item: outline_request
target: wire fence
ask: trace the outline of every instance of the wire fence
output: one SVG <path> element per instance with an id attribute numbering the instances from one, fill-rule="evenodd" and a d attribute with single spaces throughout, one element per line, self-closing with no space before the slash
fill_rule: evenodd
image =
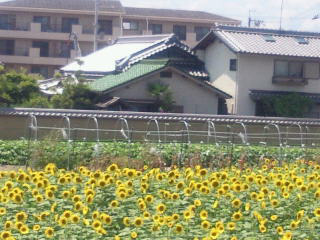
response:
<path id="1" fill-rule="evenodd" d="M 269 124 L 260 126 L 254 131 L 248 131 L 249 124 L 242 122 L 237 122 L 230 124 L 217 125 L 214 121 L 208 121 L 199 123 L 184 121 L 175 121 L 165 122 L 152 119 L 145 123 L 143 127 L 139 129 L 134 127 L 126 118 L 119 117 L 114 123 L 108 127 L 102 127 L 102 120 L 95 117 L 88 118 L 87 123 L 85 127 L 74 126 L 68 116 L 64 116 L 53 126 L 45 126 L 39 125 L 37 117 L 31 114 L 28 118 L 26 128 L 26 133 L 29 143 L 41 140 L 43 136 L 51 133 L 55 133 L 55 137 L 58 137 L 58 141 L 63 141 L 67 143 L 68 165 L 72 157 L 72 153 L 77 142 L 90 142 L 95 144 L 94 149 L 100 149 L 99 145 L 105 142 L 123 142 L 132 143 L 136 142 L 162 145 L 176 143 L 179 153 L 179 165 L 182 166 L 184 161 L 187 157 L 188 150 L 193 143 L 196 144 L 208 145 L 221 150 L 226 158 L 232 159 L 240 156 L 235 147 L 243 146 L 244 148 L 254 146 L 259 146 L 265 149 L 264 156 L 270 157 L 278 160 L 280 165 L 286 160 L 287 152 L 293 148 L 300 149 L 298 157 L 302 157 L 309 158 L 311 151 L 319 146 L 320 140 L 320 134 L 315 131 L 310 131 L 309 126 L 297 124 L 282 126 L 275 124 Z M 261 152 L 251 153 L 256 154 L 253 159 L 259 159 Z M 272 148 L 272 156 L 269 150 Z"/>
<path id="2" fill-rule="evenodd" d="M 89 118 L 85 127 L 74 127 L 69 117 L 65 116 L 61 118 L 60 123 L 53 126 L 45 126 L 39 125 L 37 117 L 33 115 L 29 115 L 26 128 L 26 138 L 29 140 L 39 140 L 43 135 L 56 132 L 63 141 L 89 141 L 100 142 L 115 141 L 161 143 L 169 143 L 173 142 L 184 143 L 228 144 L 245 145 L 263 145 L 283 147 L 293 146 L 306 147 L 317 147 L 320 142 L 320 133 L 315 132 L 310 130 L 309 126 L 297 124 L 282 126 L 275 124 L 268 124 L 263 126 L 259 126 L 255 131 L 248 131 L 248 125 L 243 122 L 237 122 L 230 124 L 218 125 L 210 120 L 203 123 L 191 123 L 187 121 L 179 121 L 161 122 L 156 119 L 152 119 L 147 122 L 144 127 L 138 129 L 130 125 L 130 121 L 124 118 L 118 118 L 112 126 L 106 127 L 101 127 L 99 118 L 93 117 Z M 194 125 L 198 126 L 191 128 Z"/>

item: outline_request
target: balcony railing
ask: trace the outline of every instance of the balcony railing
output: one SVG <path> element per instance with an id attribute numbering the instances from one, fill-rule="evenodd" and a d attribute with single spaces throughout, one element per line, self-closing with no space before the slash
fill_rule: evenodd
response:
<path id="1" fill-rule="evenodd" d="M 12 24 L 4 23 L 0 23 L 0 30 L 19 31 L 44 32 L 42 33 L 64 33 L 68 34 L 72 32 L 76 32 L 78 34 L 84 34 L 93 35 L 94 33 L 94 28 L 89 26 L 85 26 L 77 24 L 69 26 L 68 25 L 56 24 L 45 24 L 34 22 L 30 22 L 32 23 L 22 23 Z M 102 29 L 98 29 L 98 38 L 104 38 L 104 36 L 112 36 L 113 29 L 106 29 L 100 28 Z"/>
<path id="2" fill-rule="evenodd" d="M 21 48 L 16 48 L 12 49 L 6 48 L 8 49 L 1 49 L 0 51 L 0 55 L 13 56 L 29 56 L 29 49 Z"/>
<path id="3" fill-rule="evenodd" d="M 72 51 L 62 51 L 57 53 L 41 54 L 41 52 L 39 48 L 16 48 L 14 49 L 0 49 L 0 55 L 11 56 L 26 56 L 35 57 L 54 58 L 64 58 L 68 59 L 72 57 L 73 54 Z"/>
<path id="4" fill-rule="evenodd" d="M 4 23 L 0 23 L 0 30 L 6 30 L 21 31 L 28 31 L 31 29 L 27 26 L 22 26 L 18 25 L 18 26 L 15 24 Z"/>
<path id="5" fill-rule="evenodd" d="M 304 85 L 308 84 L 308 80 L 302 77 L 286 76 L 273 76 L 272 81 L 272 83 L 276 84 L 285 85 Z"/>

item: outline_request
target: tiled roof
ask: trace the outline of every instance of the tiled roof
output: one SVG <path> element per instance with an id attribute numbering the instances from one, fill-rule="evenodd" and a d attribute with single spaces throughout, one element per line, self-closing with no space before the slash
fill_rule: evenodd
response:
<path id="1" fill-rule="evenodd" d="M 250 97 L 254 99 L 254 100 L 258 100 L 262 98 L 263 97 L 277 96 L 281 96 L 295 93 L 309 98 L 316 102 L 316 103 L 320 103 L 320 93 L 312 93 L 300 92 L 278 91 L 260 90 L 250 90 L 250 94 L 249 92 Z"/>
<path id="2" fill-rule="evenodd" d="M 171 34 L 163 34 L 161 35 L 150 35 L 152 36 L 145 35 L 141 36 L 119 37 L 113 45 L 108 46 L 89 55 L 81 58 L 82 63 L 75 61 L 60 69 L 65 72 L 73 72 L 80 71 L 84 73 L 102 73 L 107 74 L 115 71 L 121 71 L 129 69 L 134 64 L 142 60 L 150 57 L 167 49 L 176 47 L 182 50 L 189 55 L 197 58 L 193 51 L 186 45 L 179 41 L 175 35 Z"/>
<path id="3" fill-rule="evenodd" d="M 213 22 L 224 22 L 232 24 L 240 25 L 242 23 L 238 20 L 237 20 L 210 13 L 201 11 L 193 11 L 181 10 L 167 9 L 145 8 L 124 7 L 127 16 L 139 16 L 154 17 L 175 18 L 187 19 L 202 20 L 207 20 Z"/>
<path id="4" fill-rule="evenodd" d="M 131 65 L 144 59 L 154 55 L 167 49 L 177 47 L 175 48 L 181 49 L 185 52 L 189 54 L 189 56 L 193 56 L 196 57 L 194 53 L 188 46 L 184 44 L 180 41 L 178 39 L 175 35 L 172 34 L 165 38 L 164 38 L 160 41 L 154 42 L 154 44 L 146 48 L 139 51 L 133 53 L 126 58 L 122 59 L 122 61 L 117 62 L 116 70 L 124 70 L 129 69 Z"/>
<path id="5" fill-rule="evenodd" d="M 164 35 L 157 35 L 149 36 L 145 35 L 141 36 L 130 36 L 119 37 L 114 44 L 101 49 L 86 56 L 81 58 L 82 64 L 77 61 L 72 62 L 61 69 L 62 71 L 69 72 L 74 72 L 81 71 L 85 74 L 89 73 L 94 74 L 102 74 L 104 75 L 112 72 L 116 70 L 117 63 L 122 62 L 128 63 L 127 62 L 133 54 L 135 54 L 143 52 L 156 44 L 160 44 L 164 43 L 167 39 L 172 37 L 172 33 L 171 35 L 162 34 Z"/>
<path id="6" fill-rule="evenodd" d="M 3 6 L 11 7 L 34 8 L 57 9 L 75 10 L 79 10 L 94 11 L 94 0 L 14 0 L 12 1 L 0 2 L 0 7 Z M 121 2 L 116 0 L 100 0 L 100 5 L 99 7 L 100 11 L 117 12 L 124 12 Z"/>
<path id="7" fill-rule="evenodd" d="M 241 122 L 245 124 L 270 124 L 289 125 L 296 124 L 314 126 L 320 126 L 320 119 L 292 118 L 259 117 L 249 116 L 234 116 L 230 115 L 226 116 L 222 115 L 194 114 L 161 113 L 126 112 L 110 111 L 79 110 L 48 109 L 20 108 L 0 108 L 0 116 L 10 116 L 23 117 L 30 116 L 31 114 L 37 117 L 62 117 L 66 116 L 72 118 L 86 118 L 95 117 L 99 119 L 116 119 L 123 118 L 129 120 L 148 120 L 155 119 L 159 121 L 182 121 L 201 122 L 212 121 L 216 123 L 229 124 L 237 123 Z"/>
<path id="8" fill-rule="evenodd" d="M 227 45 L 231 50 L 237 53 L 259 54 L 297 57 L 320 58 L 320 33 L 277 30 L 265 29 L 256 29 L 240 27 L 220 26 L 210 31 L 197 45 L 194 49 L 204 49 L 217 38 Z M 298 42 L 297 37 L 306 39 L 306 43 L 302 44 Z M 271 36 L 274 41 L 267 41 L 264 36 Z"/>
<path id="9" fill-rule="evenodd" d="M 92 83 L 89 85 L 91 89 L 95 91 L 99 91 L 103 92 L 109 90 L 113 88 L 129 82 L 135 79 L 139 78 L 155 71 L 159 70 L 163 68 L 167 65 L 168 61 L 168 60 L 155 61 L 149 60 L 150 61 L 145 61 L 134 65 L 128 70 L 124 72 L 122 72 L 118 74 L 114 74 L 108 75 L 100 79 L 96 80 Z"/>
<path id="10" fill-rule="evenodd" d="M 147 60 L 143 60 L 133 65 L 127 70 L 123 72 L 116 74 L 111 74 L 106 76 L 91 83 L 89 86 L 92 90 L 102 92 L 110 91 L 114 88 L 130 82 L 134 80 L 138 79 L 144 76 L 166 68 L 167 67 L 172 67 L 188 75 L 192 78 L 195 79 L 215 93 L 225 98 L 231 98 L 231 96 L 221 90 L 216 88 L 210 84 L 207 80 L 208 76 L 205 70 L 200 66 L 193 66 L 190 64 L 184 63 L 180 64 L 175 61 L 168 59 L 149 59 Z"/>

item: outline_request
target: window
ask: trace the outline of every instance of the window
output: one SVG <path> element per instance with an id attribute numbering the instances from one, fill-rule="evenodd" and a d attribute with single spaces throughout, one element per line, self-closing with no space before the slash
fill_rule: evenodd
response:
<path id="1" fill-rule="evenodd" d="M 303 37 L 295 37 L 296 41 L 300 44 L 307 44 L 310 42 L 308 40 Z"/>
<path id="2" fill-rule="evenodd" d="M 42 24 L 41 25 L 41 31 L 44 32 L 49 32 L 51 31 L 50 26 L 50 17 L 46 16 L 34 16 L 33 18 L 33 22 L 38 23 Z"/>
<path id="3" fill-rule="evenodd" d="M 281 61 L 277 61 L 275 62 L 274 75 L 277 77 L 287 77 L 302 78 L 303 76 L 303 62 L 297 62 Z"/>
<path id="4" fill-rule="evenodd" d="M 14 40 L 0 40 L 0 54 L 3 55 L 14 55 L 14 48 L 15 44 Z"/>
<path id="5" fill-rule="evenodd" d="M 126 30 L 137 30 L 139 29 L 139 25 L 137 21 L 124 21 L 123 24 L 123 29 Z"/>
<path id="6" fill-rule="evenodd" d="M 237 71 L 237 59 L 230 59 L 229 70 L 232 71 Z"/>
<path id="7" fill-rule="evenodd" d="M 62 18 L 62 32 L 65 33 L 71 33 L 72 31 L 72 25 L 78 25 L 79 23 L 79 19 L 77 18 Z"/>
<path id="8" fill-rule="evenodd" d="M 158 34 L 162 34 L 162 24 L 150 24 L 150 28 L 151 30 L 153 35 Z"/>
<path id="9" fill-rule="evenodd" d="M 14 30 L 16 27 L 16 17 L 15 15 L 5 14 L 0 14 L 0 29 L 7 30 Z"/>
<path id="10" fill-rule="evenodd" d="M 265 41 L 270 42 L 275 42 L 276 41 L 274 37 L 271 35 L 262 35 L 262 37 L 263 37 Z"/>
<path id="11" fill-rule="evenodd" d="M 42 75 L 43 77 L 47 78 L 49 74 L 48 73 L 48 67 L 44 66 L 32 66 L 31 69 L 31 73 L 38 74 Z"/>
<path id="12" fill-rule="evenodd" d="M 71 49 L 73 49 L 73 47 L 74 47 L 72 42 L 61 42 L 61 47 L 59 57 L 68 58 L 70 58 L 71 54 Z"/>
<path id="13" fill-rule="evenodd" d="M 40 50 L 40 57 L 49 57 L 49 42 L 41 41 L 34 41 L 32 45 L 33 48 L 39 48 Z"/>
<path id="14" fill-rule="evenodd" d="M 199 27 L 195 27 L 196 39 L 196 41 L 200 41 L 210 30 L 210 28 L 208 27 L 203 27 L 197 26 Z"/>
<path id="15" fill-rule="evenodd" d="M 174 25 L 173 27 L 173 31 L 176 36 L 177 36 L 179 40 L 186 40 L 186 26 L 184 25 Z"/>
<path id="16" fill-rule="evenodd" d="M 101 34 L 112 35 L 112 20 L 98 20 L 99 27 L 98 30 L 98 34 Z"/>
<path id="17" fill-rule="evenodd" d="M 160 77 L 163 78 L 172 78 L 172 72 L 166 71 L 164 71 L 160 73 Z"/>
<path id="18" fill-rule="evenodd" d="M 98 50 L 106 47 L 107 45 L 108 47 L 108 44 L 104 42 L 98 43 L 98 47 L 97 45 Z"/>

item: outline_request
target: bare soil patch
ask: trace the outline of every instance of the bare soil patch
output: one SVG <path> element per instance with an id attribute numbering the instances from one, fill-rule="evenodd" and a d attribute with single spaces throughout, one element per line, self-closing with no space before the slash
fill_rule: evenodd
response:
<path id="1" fill-rule="evenodd" d="M 0 171 L 19 171 L 17 170 L 21 169 L 25 170 L 26 168 L 25 166 L 21 166 L 9 165 L 0 165 Z"/>

